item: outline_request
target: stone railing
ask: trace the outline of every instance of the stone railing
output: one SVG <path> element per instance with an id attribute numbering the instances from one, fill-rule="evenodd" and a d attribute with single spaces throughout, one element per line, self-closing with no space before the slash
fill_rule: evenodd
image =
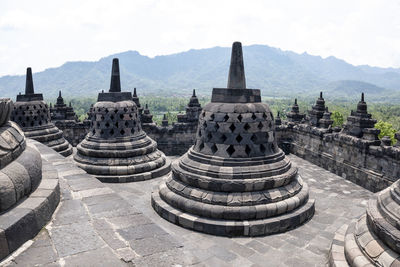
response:
<path id="1" fill-rule="evenodd" d="M 354 137 L 343 133 L 338 129 L 333 130 L 314 127 L 306 124 L 286 123 L 277 127 L 277 136 L 280 147 L 286 151 L 294 154 L 304 159 L 328 170 L 373 192 L 379 191 L 387 187 L 397 180 L 400 176 L 400 147 L 397 147 L 385 145 L 378 140 L 372 141 Z"/>

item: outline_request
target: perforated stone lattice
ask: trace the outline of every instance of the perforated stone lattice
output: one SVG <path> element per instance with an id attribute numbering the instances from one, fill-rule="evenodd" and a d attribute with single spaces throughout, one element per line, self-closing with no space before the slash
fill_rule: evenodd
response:
<path id="1" fill-rule="evenodd" d="M 138 134 L 142 131 L 140 121 L 140 119 L 137 114 L 137 107 L 131 103 L 127 102 L 126 101 L 125 106 L 120 106 L 115 103 L 113 107 L 106 105 L 108 106 L 97 105 L 93 108 L 93 112 L 91 114 L 91 131 L 89 135 L 102 138 L 113 138 L 129 136 Z"/>
<path id="2" fill-rule="evenodd" d="M 50 122 L 50 115 L 48 105 L 41 101 L 34 101 L 30 102 L 15 102 L 13 111 L 11 116 L 11 120 L 16 122 L 24 128 L 27 127 L 36 127 L 45 125 Z"/>
<path id="3" fill-rule="evenodd" d="M 276 144 L 274 128 L 274 120 L 271 112 L 227 113 L 219 113 L 203 111 L 200 116 L 200 120 L 197 135 L 197 140 L 194 148 L 195 151 L 210 155 L 225 157 L 254 157 L 277 153 L 278 149 Z"/>

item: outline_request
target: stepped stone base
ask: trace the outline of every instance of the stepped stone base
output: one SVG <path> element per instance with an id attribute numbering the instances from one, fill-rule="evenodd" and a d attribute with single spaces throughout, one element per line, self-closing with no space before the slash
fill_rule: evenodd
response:
<path id="1" fill-rule="evenodd" d="M 394 251 L 378 238 L 367 223 L 368 214 L 367 214 L 347 225 L 342 226 L 335 234 L 331 247 L 329 255 L 329 265 L 332 266 L 388 266 L 400 266 L 400 259 L 399 254 Z"/>
<path id="2" fill-rule="evenodd" d="M 29 128 L 23 128 L 26 137 L 37 141 L 53 149 L 60 154 L 65 157 L 71 155 L 73 151 L 71 146 L 68 141 L 65 140 L 63 136 L 63 132 L 56 127 L 52 123 L 45 126 L 40 129 L 37 127 L 31 129 Z"/>
<path id="3" fill-rule="evenodd" d="M 94 175 L 96 178 L 102 182 L 109 183 L 119 183 L 132 182 L 143 181 L 163 176 L 169 173 L 171 169 L 171 161 L 167 158 L 165 158 L 165 164 L 159 168 L 149 171 L 141 173 L 126 175 L 114 175 L 116 176 L 110 175 Z M 76 165 L 83 169 L 87 168 L 89 166 L 82 166 L 84 165 L 76 161 Z"/>
<path id="4" fill-rule="evenodd" d="M 157 192 L 153 192 L 152 195 L 151 202 L 154 209 L 160 216 L 174 224 L 193 230 L 209 234 L 223 236 L 257 236 L 274 234 L 284 232 L 295 228 L 306 222 L 314 215 L 315 209 L 315 199 L 307 199 L 306 204 L 290 212 L 280 215 L 264 219 L 246 220 L 241 221 L 235 220 L 218 219 L 206 218 L 183 212 L 171 206 L 160 197 L 158 189 Z M 165 182 L 159 188 L 166 187 Z"/>
<path id="5" fill-rule="evenodd" d="M 38 234 L 39 232 L 50 219 L 60 200 L 60 190 L 57 172 L 50 162 L 43 160 L 42 165 L 42 179 L 37 189 L 26 198 L 19 202 L 12 208 L 0 215 L 0 260 L 4 258 L 17 249 L 23 244 Z M 28 146 L 35 146 L 40 149 L 48 149 L 44 145 L 32 140 L 27 140 Z"/>

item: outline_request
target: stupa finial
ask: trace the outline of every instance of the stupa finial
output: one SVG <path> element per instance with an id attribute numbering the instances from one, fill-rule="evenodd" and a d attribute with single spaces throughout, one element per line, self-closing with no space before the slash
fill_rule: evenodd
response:
<path id="1" fill-rule="evenodd" d="M 297 98 L 295 98 L 295 100 L 294 104 L 297 105 Z"/>
<path id="2" fill-rule="evenodd" d="M 362 92 L 361 97 L 361 101 L 364 102 L 364 92 Z"/>
<path id="3" fill-rule="evenodd" d="M 61 98 L 62 97 L 61 92 L 61 90 L 59 90 L 59 98 Z"/>
<path id="4" fill-rule="evenodd" d="M 30 67 L 27 68 L 26 78 L 26 82 L 25 93 L 26 95 L 30 94 L 34 94 L 34 88 L 33 84 L 32 71 Z"/>
<path id="5" fill-rule="evenodd" d="M 114 58 L 113 60 L 112 67 L 111 81 L 110 88 L 109 92 L 121 92 L 120 75 L 119 66 L 119 62 L 118 58 Z"/>
<path id="6" fill-rule="evenodd" d="M 134 88 L 134 92 L 133 96 L 136 97 L 137 97 L 136 88 Z"/>
<path id="7" fill-rule="evenodd" d="M 323 98 L 323 92 L 321 90 L 320 94 L 320 98 Z"/>
<path id="8" fill-rule="evenodd" d="M 192 96 L 195 97 L 196 96 L 195 89 L 193 89 L 193 93 Z"/>
<path id="9" fill-rule="evenodd" d="M 245 75 L 243 57 L 242 46 L 240 42 L 234 42 L 232 46 L 231 59 L 228 79 L 227 88 L 232 89 L 246 89 Z"/>

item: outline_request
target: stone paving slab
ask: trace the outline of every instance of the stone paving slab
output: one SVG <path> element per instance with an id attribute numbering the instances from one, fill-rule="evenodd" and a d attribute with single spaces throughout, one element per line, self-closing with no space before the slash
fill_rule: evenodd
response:
<path id="1" fill-rule="evenodd" d="M 132 266 L 136 264 L 154 266 L 153 264 L 168 266 L 176 264 L 191 265 L 193 256 L 183 251 L 183 245 L 168 233 L 157 225 L 131 204 L 113 190 L 75 166 L 71 159 L 58 158 L 54 155 L 47 153 L 41 156 L 48 159 L 52 158 L 52 164 L 56 168 L 60 183 L 61 201 L 51 221 L 33 240 L 26 243 L 24 247 L 3 261 L 0 265 L 13 266 Z"/>
<path id="2" fill-rule="evenodd" d="M 303 179 L 310 186 L 310 198 L 316 199 L 316 211 L 314 217 L 308 222 L 300 227 L 286 233 L 263 237 L 243 238 L 230 238 L 213 236 L 188 230 L 168 222 L 156 214 L 149 204 L 150 192 L 156 188 L 162 178 L 150 181 L 123 185 L 115 184 L 107 185 L 177 240 L 183 244 L 183 249 L 196 256 L 194 266 L 325 266 L 328 262 L 329 249 L 336 230 L 353 219 L 358 217 L 365 212 L 367 200 L 373 194 L 367 190 L 298 157 L 290 155 L 290 160 L 300 167 L 299 171 Z"/>
<path id="3" fill-rule="evenodd" d="M 163 178 L 140 182 L 121 184 L 103 184 L 96 179 L 77 168 L 68 159 L 55 162 L 60 180 L 61 202 L 50 224 L 46 226 L 26 249 L 17 253 L 2 264 L 24 266 L 42 265 L 49 266 L 327 266 L 330 245 L 337 229 L 364 213 L 368 199 L 372 193 L 340 177 L 290 154 L 291 161 L 301 167 L 299 172 L 310 187 L 310 197 L 316 199 L 316 211 L 314 217 L 304 225 L 289 232 L 270 236 L 247 238 L 242 237 L 236 238 L 219 237 L 191 231 L 168 222 L 157 215 L 150 205 L 150 195 Z"/>

